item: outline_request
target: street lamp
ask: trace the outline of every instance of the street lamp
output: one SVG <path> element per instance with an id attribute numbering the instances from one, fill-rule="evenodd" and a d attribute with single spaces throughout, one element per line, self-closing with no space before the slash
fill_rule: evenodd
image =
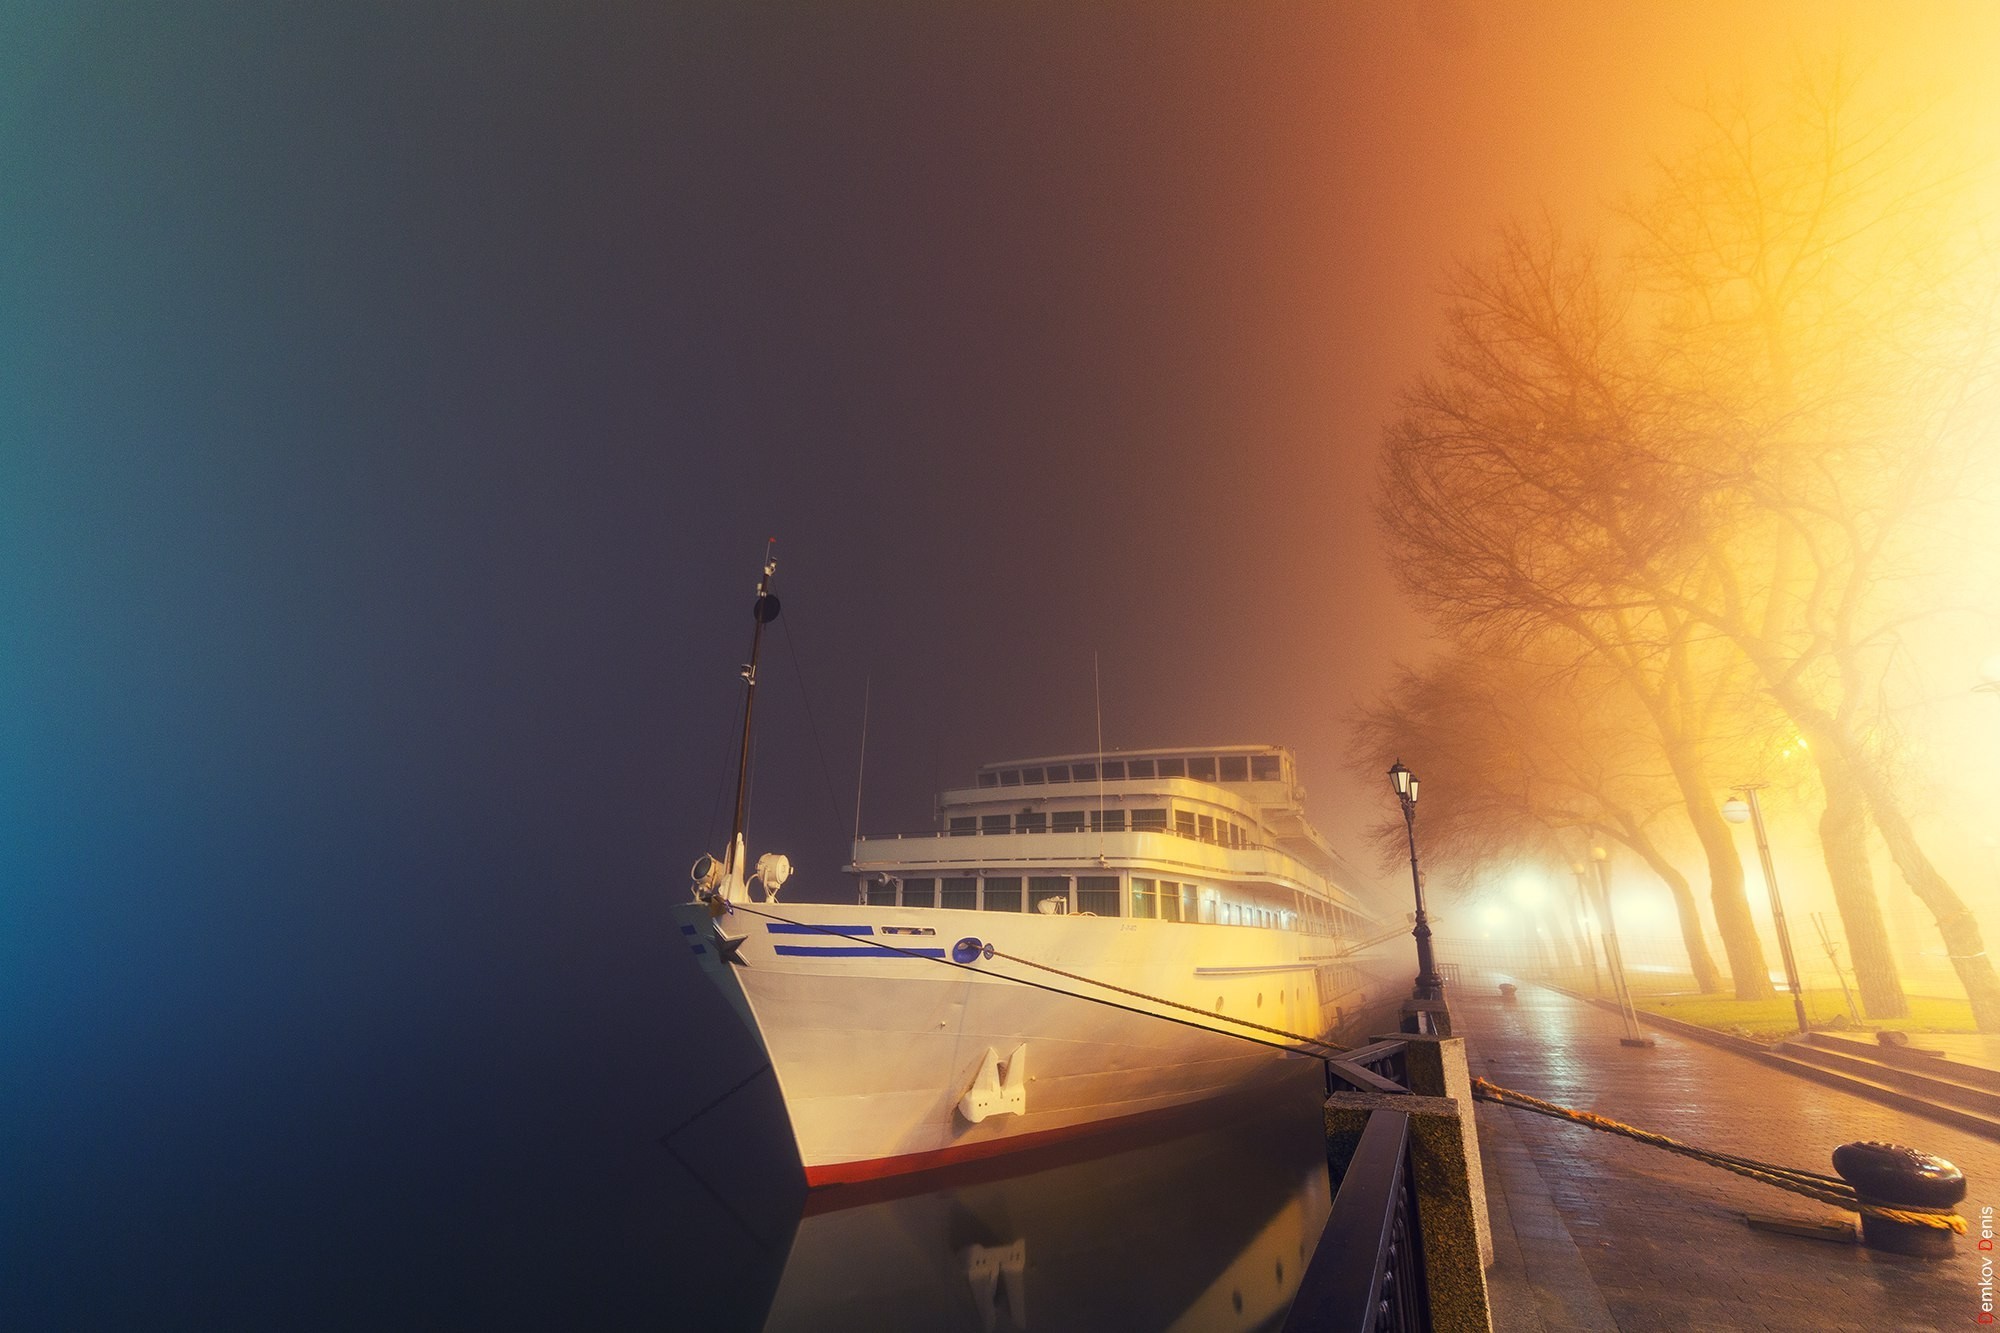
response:
<path id="1" fill-rule="evenodd" d="M 1765 827 L 1757 794 L 1764 784 L 1747 784 L 1734 789 L 1738 793 L 1723 804 L 1722 814 L 1730 823 L 1752 822 L 1768 891 L 1774 924 L 1793 1001 L 1799 1033 L 1808 1034 L 1809 1026 L 1802 998 L 1802 992 Z"/>
<path id="2" fill-rule="evenodd" d="M 1432 932 L 1428 921 L 1414 837 L 1414 819 L 1420 781 L 1398 759 L 1387 773 L 1399 801 L 1406 824 L 1416 910 L 1413 934 L 1416 942 L 1419 970 L 1415 980 L 1414 997 L 1418 1000 L 1443 1001 L 1443 982 L 1437 971 L 1431 945 Z"/>
<path id="3" fill-rule="evenodd" d="M 1640 1033 L 1618 941 L 1608 882 L 1608 851 L 1602 845 L 1592 845 L 1591 856 L 1595 864 L 1602 915 L 1603 939 L 1607 963 L 1613 975 L 1614 988 L 1627 1034 L 1621 1038 L 1621 1045 L 1636 1047 L 1654 1047 L 1656 1042 Z"/>
<path id="4" fill-rule="evenodd" d="M 1588 931 L 1591 913 L 1585 878 L 1585 866 L 1580 862 L 1575 862 L 1571 868 L 1576 881 L 1582 913 L 1579 919 L 1579 934 L 1582 940 L 1584 951 L 1589 957 L 1593 981 L 1593 993 L 1602 996 L 1602 978 L 1598 967 L 1596 946 L 1592 943 Z"/>

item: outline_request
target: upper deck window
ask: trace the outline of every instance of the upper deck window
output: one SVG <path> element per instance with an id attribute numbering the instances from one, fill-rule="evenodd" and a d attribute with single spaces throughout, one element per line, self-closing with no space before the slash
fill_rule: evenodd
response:
<path id="1" fill-rule="evenodd" d="M 1000 773 L 1000 781 L 1002 786 L 1013 786 L 1020 785 L 1021 775 L 1019 770 L 1005 770 Z"/>
<path id="2" fill-rule="evenodd" d="M 1212 757 L 1193 757 L 1188 760 L 1188 776 L 1193 780 L 1212 782 L 1216 781 L 1216 760 Z"/>
<path id="3" fill-rule="evenodd" d="M 1199 836 L 1203 842 L 1216 842 L 1215 827 L 1215 822 L 1212 817 L 1205 815 L 1198 816 Z"/>
<path id="4" fill-rule="evenodd" d="M 1076 782 L 1091 782 L 1097 780 L 1096 766 L 1093 762 L 1089 764 L 1075 764 L 1071 765 L 1072 780 Z"/>
<path id="5" fill-rule="evenodd" d="M 1057 765 L 1047 768 L 1047 782 L 1052 783 L 1065 783 L 1070 781 L 1070 768 L 1066 765 Z"/>
<path id="6" fill-rule="evenodd" d="M 1126 776 L 1126 765 L 1124 761 L 1105 761 L 1102 766 L 1104 779 L 1108 781 L 1117 781 L 1124 780 Z"/>
<path id="7" fill-rule="evenodd" d="M 1164 831 L 1167 826 L 1167 811 L 1164 807 L 1150 809 L 1136 809 L 1132 811 L 1132 826 L 1135 831 L 1145 830 Z"/>
<path id="8" fill-rule="evenodd" d="M 1021 912 L 1023 908 L 1023 879 L 1019 877 L 988 877 L 983 882 L 984 895 L 983 909 L 989 911 Z"/>
<path id="9" fill-rule="evenodd" d="M 945 878 L 940 882 L 940 908 L 959 910 L 974 910 L 977 905 L 978 880 L 972 878 Z"/>
<path id="10" fill-rule="evenodd" d="M 1090 821 L 1092 832 L 1104 831 L 1123 832 L 1126 826 L 1126 812 L 1122 809 L 1110 809 L 1101 811 L 1092 811 Z"/>
<path id="11" fill-rule="evenodd" d="M 997 774 L 992 772 L 981 772 L 978 776 L 977 783 L 979 787 L 988 788 L 997 786 L 999 781 Z"/>
<path id="12" fill-rule="evenodd" d="M 981 834 L 1008 834 L 1011 830 L 1012 817 L 1008 814 L 991 814 L 981 817 Z"/>
<path id="13" fill-rule="evenodd" d="M 1128 776 L 1132 779 L 1152 779 L 1155 775 L 1155 764 L 1152 759 L 1128 761 L 1127 768 Z"/>
<path id="14" fill-rule="evenodd" d="M 1181 778 L 1187 776 L 1187 760 L 1180 758 L 1163 758 L 1158 761 L 1158 775 L 1163 778 Z"/>
<path id="15" fill-rule="evenodd" d="M 1020 833 L 1039 833 L 1047 830 L 1047 817 L 1045 813 L 1037 811 L 1024 811 L 1015 817 L 1015 832 Z"/>
<path id="16" fill-rule="evenodd" d="M 968 836 L 974 834 L 977 830 L 977 822 L 974 816 L 954 816 L 950 818 L 949 827 L 952 836 Z"/>
<path id="17" fill-rule="evenodd" d="M 1084 824 L 1084 812 L 1080 810 L 1058 810 L 1053 813 L 1053 831 L 1057 833 L 1082 831 Z"/>
<path id="18" fill-rule="evenodd" d="M 1044 770 L 1040 768 L 1029 768 L 1022 770 L 1022 780 L 1024 785 L 1041 785 L 1044 781 Z"/>
<path id="19" fill-rule="evenodd" d="M 1277 755 L 1257 755 L 1251 757 L 1251 767 L 1252 779 L 1256 781 L 1281 781 L 1280 760 Z"/>
<path id="20" fill-rule="evenodd" d="M 1219 771 L 1221 782 L 1243 782 L 1248 780 L 1248 760 L 1246 756 L 1224 756 L 1219 758 Z"/>
<path id="21" fill-rule="evenodd" d="M 1174 813 L 1175 831 L 1182 836 L 1192 838 L 1197 836 L 1196 818 L 1193 812 L 1183 809 L 1176 809 Z"/>

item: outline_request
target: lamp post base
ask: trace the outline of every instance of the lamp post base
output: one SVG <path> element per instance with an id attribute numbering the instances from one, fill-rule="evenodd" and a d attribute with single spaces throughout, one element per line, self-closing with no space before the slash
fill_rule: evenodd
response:
<path id="1" fill-rule="evenodd" d="M 1403 1002 L 1400 1012 L 1399 1030 L 1406 1033 L 1447 1037 L 1452 1035 L 1451 1015 L 1447 1003 L 1442 999 L 1416 997 Z"/>

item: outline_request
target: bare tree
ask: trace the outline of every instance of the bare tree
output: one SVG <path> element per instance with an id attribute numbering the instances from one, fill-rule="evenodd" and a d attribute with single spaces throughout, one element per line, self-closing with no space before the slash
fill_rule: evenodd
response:
<path id="1" fill-rule="evenodd" d="M 1646 720 L 1616 678 L 1593 660 L 1540 662 L 1463 653 L 1450 655 L 1420 672 L 1406 671 L 1382 700 L 1357 718 L 1359 764 L 1373 768 L 1395 755 L 1411 755 L 1432 774 L 1433 799 L 1425 839 L 1436 857 L 1466 873 L 1519 860 L 1572 861 L 1576 838 L 1618 840 L 1632 849 L 1662 879 L 1674 901 L 1691 970 L 1702 993 L 1720 991 L 1723 979 L 1709 951 L 1693 890 L 1661 846 L 1661 823 L 1676 820 L 1682 803 Z M 1386 825 L 1380 831 L 1384 852 L 1394 852 L 1402 828 Z"/>

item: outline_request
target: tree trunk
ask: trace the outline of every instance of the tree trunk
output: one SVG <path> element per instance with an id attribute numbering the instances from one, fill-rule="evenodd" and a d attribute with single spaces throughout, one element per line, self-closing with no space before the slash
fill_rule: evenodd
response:
<path id="1" fill-rule="evenodd" d="M 1892 856 L 1913 892 L 1932 911 L 1948 955 L 1972 1007 L 1976 1028 L 1982 1032 L 2000 1032 L 2000 980 L 1985 949 L 1978 921 L 1920 848 L 1902 811 L 1878 772 L 1864 765 L 1856 765 L 1869 808 Z"/>
<path id="2" fill-rule="evenodd" d="M 1727 825 L 1722 818 L 1712 789 L 1691 746 L 1683 741 L 1671 741 L 1663 747 L 1684 801 L 1687 815 L 1702 846 L 1708 865 L 1711 887 L 1711 902 L 1728 961 L 1736 998 L 1744 1000 L 1772 998 L 1776 993 L 1748 904 L 1741 861 Z"/>
<path id="3" fill-rule="evenodd" d="M 1908 1017 L 1909 1009 L 1884 922 L 1868 859 L 1865 800 L 1845 760 L 1836 757 L 1824 746 L 1814 751 L 1827 797 L 1819 825 L 1822 849 L 1864 1007 L 1870 1019 Z"/>
<path id="4" fill-rule="evenodd" d="M 1666 861 L 1647 840 L 1632 845 L 1639 854 L 1668 887 L 1674 899 L 1681 931 L 1692 972 L 1700 994 L 1717 994 L 1723 989 L 1723 979 L 1707 945 L 1697 903 L 1689 882 L 1672 864 Z"/>

